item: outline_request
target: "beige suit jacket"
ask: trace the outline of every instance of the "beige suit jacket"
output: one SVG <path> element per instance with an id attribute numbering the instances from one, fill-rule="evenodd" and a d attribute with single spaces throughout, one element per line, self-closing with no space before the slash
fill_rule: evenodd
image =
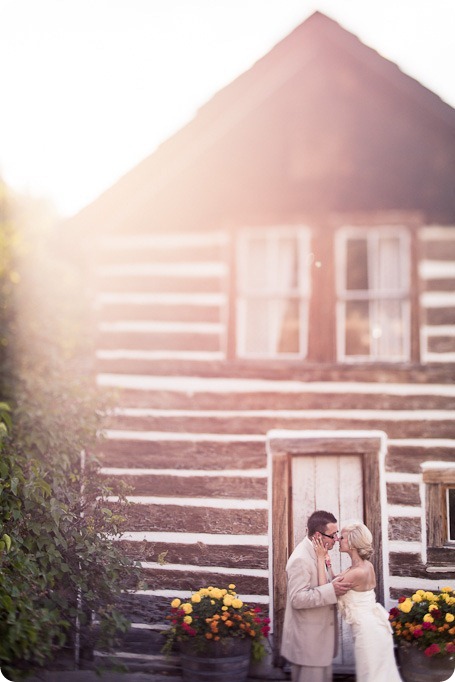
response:
<path id="1" fill-rule="evenodd" d="M 311 540 L 307 536 L 296 547 L 286 565 L 287 581 L 287 596 L 281 648 L 281 654 L 291 663 L 307 666 L 325 667 L 331 664 L 337 650 L 337 628 L 336 597 L 333 585 L 329 583 L 318 586 L 317 569 L 317 560 Z"/>

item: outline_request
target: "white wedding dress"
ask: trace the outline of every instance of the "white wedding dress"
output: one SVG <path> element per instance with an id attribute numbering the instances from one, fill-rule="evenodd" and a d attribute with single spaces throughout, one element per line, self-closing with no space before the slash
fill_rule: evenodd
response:
<path id="1" fill-rule="evenodd" d="M 376 602 L 375 591 L 374 589 L 361 592 L 350 590 L 338 598 L 338 606 L 343 619 L 350 624 L 354 639 L 354 646 L 357 682 L 401 682 L 394 656 L 392 630 L 388 618 L 388 613 L 380 603 Z"/>

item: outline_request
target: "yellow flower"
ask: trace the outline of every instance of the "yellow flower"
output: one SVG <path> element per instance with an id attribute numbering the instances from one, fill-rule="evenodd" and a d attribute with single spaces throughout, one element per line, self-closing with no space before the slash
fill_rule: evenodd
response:
<path id="1" fill-rule="evenodd" d="M 413 603 L 411 599 L 407 598 L 406 598 L 404 602 L 398 604 L 398 609 L 405 613 L 409 613 L 413 607 Z"/>
<path id="2" fill-rule="evenodd" d="M 178 608 L 180 606 L 181 602 L 181 600 L 177 598 L 176 598 L 172 600 L 171 605 L 172 608 Z"/>
<path id="3" fill-rule="evenodd" d="M 191 603 L 184 603 L 182 606 L 182 610 L 186 613 L 184 614 L 188 614 L 192 613 L 193 609 Z"/>
<path id="4" fill-rule="evenodd" d="M 429 601 L 435 600 L 436 598 L 434 594 L 430 591 L 426 591 L 424 594 L 424 598 Z"/>
<path id="5" fill-rule="evenodd" d="M 451 613 L 447 613 L 445 617 L 445 621 L 448 623 L 450 623 L 454 621 L 455 620 L 455 616 Z"/>
<path id="6" fill-rule="evenodd" d="M 202 598 L 202 596 L 208 596 L 209 594 L 209 590 L 206 588 L 202 588 L 198 591 Z"/>
<path id="7" fill-rule="evenodd" d="M 441 588 L 441 592 L 446 593 L 450 593 L 454 590 L 449 586 L 448 586 Z"/>
<path id="8" fill-rule="evenodd" d="M 226 607 L 228 607 L 232 605 L 233 604 L 233 600 L 232 596 L 229 595 L 225 595 L 223 599 L 223 602 Z"/>
<path id="9" fill-rule="evenodd" d="M 428 610 L 430 612 L 434 610 L 438 610 L 438 606 L 435 604 L 433 603 L 429 605 Z"/>
<path id="10" fill-rule="evenodd" d="M 422 595 L 418 593 L 416 593 L 412 595 L 412 600 L 416 603 L 420 603 L 422 600 Z"/>
<path id="11" fill-rule="evenodd" d="M 236 586 L 234 585 L 236 584 L 229 584 L 229 586 L 228 586 L 230 590 L 234 590 Z"/>
<path id="12" fill-rule="evenodd" d="M 434 622 L 434 618 L 430 615 L 432 614 L 427 613 L 423 618 L 424 623 L 425 622 L 432 623 Z"/>
<path id="13" fill-rule="evenodd" d="M 191 600 L 194 603 L 200 603 L 201 601 L 201 595 L 197 593 L 196 593 L 192 595 Z"/>
<path id="14" fill-rule="evenodd" d="M 416 591 L 416 594 L 420 595 L 422 597 L 424 596 L 425 592 L 423 589 L 420 589 Z"/>
<path id="15" fill-rule="evenodd" d="M 193 620 L 191 616 L 190 615 L 186 615 L 183 619 L 183 621 L 187 624 L 191 624 Z"/>
<path id="16" fill-rule="evenodd" d="M 233 600 L 232 603 L 233 608 L 239 609 L 240 608 L 243 606 L 243 602 L 239 599 L 237 598 Z"/>

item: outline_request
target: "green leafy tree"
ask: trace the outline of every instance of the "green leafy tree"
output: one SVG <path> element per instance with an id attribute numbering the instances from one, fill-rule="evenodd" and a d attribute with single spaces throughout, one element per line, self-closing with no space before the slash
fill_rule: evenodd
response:
<path id="1" fill-rule="evenodd" d="M 122 484 L 107 480 L 99 474 L 99 464 L 93 453 L 106 406 L 97 392 L 90 365 L 90 335 L 84 332 L 90 322 L 90 312 L 80 270 L 52 250 L 52 231 L 38 228 L 31 218 L 38 214 L 26 203 L 19 218 L 0 217 L 0 239 L 8 248 L 0 273 L 2 344 L 0 383 L 0 622 L 0 668 L 13 677 L 34 667 L 46 664 L 64 647 L 85 646 L 97 637 L 99 646 L 112 647 L 116 637 L 128 624 L 119 607 L 122 593 L 136 583 L 138 574 L 134 565 L 120 550 L 117 542 L 127 514 L 126 490 Z M 94 630 L 92 622 L 94 613 L 101 626 Z"/>

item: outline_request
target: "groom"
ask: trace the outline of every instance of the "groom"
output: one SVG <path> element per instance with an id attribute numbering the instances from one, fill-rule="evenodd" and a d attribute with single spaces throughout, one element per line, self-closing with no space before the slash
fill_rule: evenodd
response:
<path id="1" fill-rule="evenodd" d="M 333 514 L 325 511 L 315 511 L 309 518 L 307 524 L 307 536 L 297 545 L 289 559 L 286 566 L 287 580 L 287 597 L 281 649 L 281 653 L 291 664 L 292 682 L 332 682 L 332 662 L 337 650 L 336 633 L 337 616 L 335 606 L 337 601 L 337 597 L 345 593 L 352 585 L 347 582 L 329 582 L 318 587 L 317 560 L 312 541 L 314 537 L 321 538 L 327 550 L 331 550 L 338 538 L 337 521 Z"/>

